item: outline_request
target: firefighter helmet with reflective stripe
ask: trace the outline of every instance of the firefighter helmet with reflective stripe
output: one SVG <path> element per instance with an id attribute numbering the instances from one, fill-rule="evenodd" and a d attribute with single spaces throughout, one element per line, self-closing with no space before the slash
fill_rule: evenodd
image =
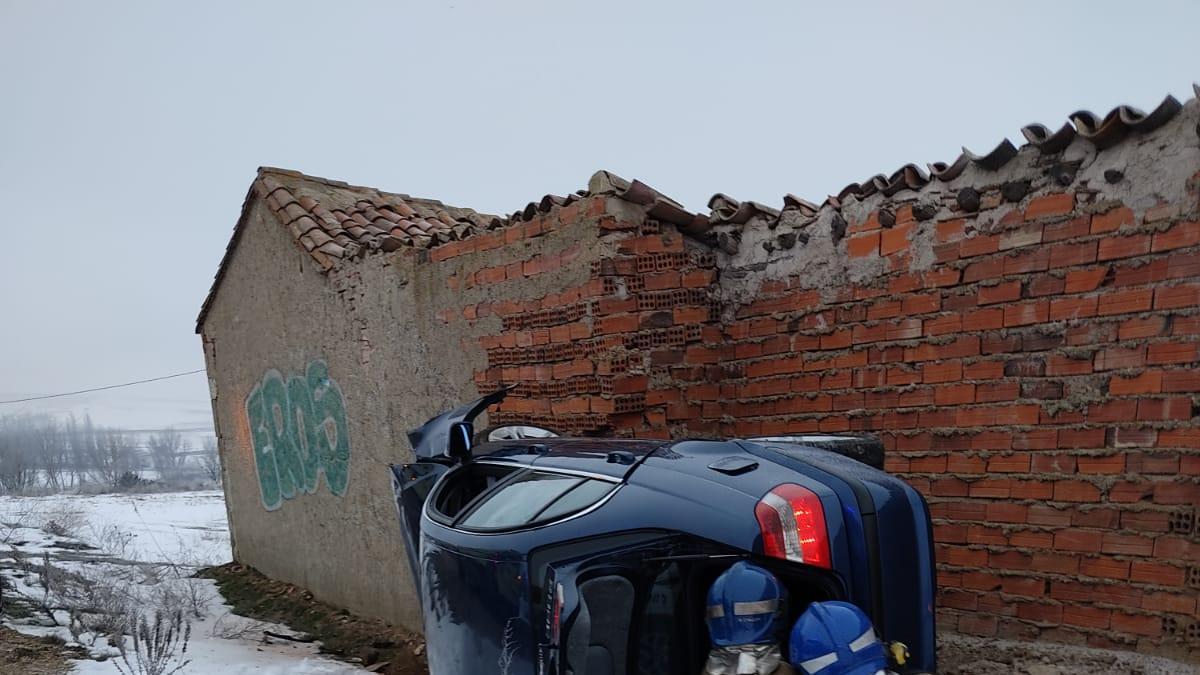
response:
<path id="1" fill-rule="evenodd" d="M 786 592 L 779 580 L 769 570 L 745 561 L 738 561 L 714 581 L 708 593 L 706 617 L 713 644 L 720 647 L 778 642 L 781 638 L 780 626 L 786 607 Z"/>
<path id="2" fill-rule="evenodd" d="M 887 668 L 886 652 L 867 616 L 855 605 L 840 601 L 813 602 L 798 619 L 791 631 L 789 645 L 789 662 L 803 675 L 872 675 Z"/>

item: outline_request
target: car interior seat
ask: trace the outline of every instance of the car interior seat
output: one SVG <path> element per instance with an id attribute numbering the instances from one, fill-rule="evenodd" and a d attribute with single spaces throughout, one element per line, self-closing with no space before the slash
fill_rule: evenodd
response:
<path id="1" fill-rule="evenodd" d="M 580 599 L 579 610 L 567 640 L 567 665 L 570 675 L 626 675 L 630 628 L 633 618 L 634 588 L 628 579 L 615 575 L 607 575 L 588 580 L 579 586 Z"/>

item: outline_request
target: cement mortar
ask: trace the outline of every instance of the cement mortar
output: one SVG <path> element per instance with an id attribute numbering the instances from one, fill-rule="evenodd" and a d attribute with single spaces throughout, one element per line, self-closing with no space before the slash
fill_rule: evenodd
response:
<path id="1" fill-rule="evenodd" d="M 1183 675 L 1200 672 L 1200 666 L 1164 658 L 1128 652 L 1046 643 L 1021 642 L 991 638 L 982 638 L 941 632 L 938 636 L 938 672 L 942 675 Z"/>
<path id="2" fill-rule="evenodd" d="M 1117 146 L 1098 152 L 1092 143 L 1078 136 L 1059 156 L 1045 156 L 1033 146 L 1024 146 L 1014 158 L 994 172 L 971 164 L 953 181 L 932 180 L 918 192 L 902 191 L 891 198 L 878 193 L 863 199 L 848 196 L 839 212 L 825 206 L 813 217 L 805 217 L 798 211 L 785 211 L 776 222 L 752 220 L 743 226 L 719 226 L 717 234 L 741 240 L 735 254 L 718 250 L 721 296 L 726 305 L 723 317 L 728 321 L 735 315 L 737 307 L 753 300 L 764 281 L 794 277 L 803 288 L 822 289 L 827 296 L 851 284 L 868 286 L 888 270 L 887 261 L 877 256 L 850 258 L 846 252 L 847 236 L 834 243 L 831 224 L 838 216 L 851 224 L 865 221 L 869 215 L 883 207 L 894 209 L 907 203 L 932 207 L 933 217 L 917 224 L 910 238 L 909 271 L 927 270 L 934 262 L 934 222 L 963 217 L 972 220 L 967 234 L 999 232 L 1004 216 L 1044 194 L 1066 191 L 1102 195 L 1104 201 L 1125 203 L 1140 218 L 1150 209 L 1165 203 L 1183 208 L 1189 205 L 1188 182 L 1200 169 L 1200 141 L 1195 130 L 1200 119 L 1200 100 L 1191 99 L 1170 122 L 1148 134 L 1133 134 Z M 1030 181 L 1030 188 L 1021 200 L 974 215 L 956 209 L 955 195 L 968 186 L 983 194 L 1014 181 Z M 774 241 L 781 233 L 800 232 L 808 235 L 807 243 L 798 242 L 790 249 L 762 245 Z M 1050 175 L 1055 167 L 1076 167 L 1070 185 L 1059 185 Z M 1110 169 L 1123 172 L 1123 179 L 1110 184 L 1103 175 Z"/>

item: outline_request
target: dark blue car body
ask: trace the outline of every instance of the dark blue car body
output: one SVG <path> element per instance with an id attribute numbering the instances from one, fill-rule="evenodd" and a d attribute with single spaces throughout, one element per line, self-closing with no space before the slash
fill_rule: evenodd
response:
<path id="1" fill-rule="evenodd" d="M 850 600 L 867 613 L 884 642 L 901 641 L 912 652 L 903 672 L 935 671 L 934 614 L 935 575 L 929 510 L 921 496 L 905 483 L 881 471 L 831 451 L 791 442 L 732 440 L 665 441 L 543 438 L 486 442 L 474 447 L 467 461 L 443 456 L 447 425 L 473 417 L 490 401 L 486 398 L 435 419 L 411 435 L 419 461 L 393 468 L 403 534 L 421 599 L 430 670 L 433 675 L 524 674 L 580 675 L 689 674 L 699 673 L 709 647 L 703 621 L 705 591 L 716 575 L 738 558 L 749 558 L 775 572 L 789 589 L 789 623 L 813 600 Z M 767 556 L 755 508 L 769 491 L 783 483 L 799 485 L 819 497 L 827 530 L 829 565 L 822 567 Z"/>

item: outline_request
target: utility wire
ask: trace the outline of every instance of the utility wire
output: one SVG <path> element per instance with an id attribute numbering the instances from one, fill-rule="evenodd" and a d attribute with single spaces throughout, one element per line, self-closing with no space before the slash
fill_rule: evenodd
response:
<path id="1" fill-rule="evenodd" d="M 195 370 L 136 381 L 62 393 L 17 399 L 0 401 L 0 405 L 42 400 L 100 391 L 132 386 L 191 375 L 205 371 L 204 368 Z"/>

